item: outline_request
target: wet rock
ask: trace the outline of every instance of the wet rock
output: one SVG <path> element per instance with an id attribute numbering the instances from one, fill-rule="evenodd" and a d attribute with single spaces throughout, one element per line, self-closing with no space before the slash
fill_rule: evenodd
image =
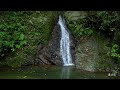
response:
<path id="1" fill-rule="evenodd" d="M 56 24 L 52 32 L 52 36 L 51 40 L 50 40 L 48 45 L 41 49 L 39 49 L 37 55 L 36 54 L 35 64 L 46 64 L 59 65 L 63 65 L 63 62 L 61 58 L 60 51 L 60 44 L 61 32 L 60 27 L 56 21 Z M 70 32 L 69 31 L 70 35 L 71 43 L 70 41 L 71 52 L 74 57 L 73 53 L 74 53 L 75 44 L 73 42 L 73 37 L 72 37 Z"/>
<path id="2" fill-rule="evenodd" d="M 58 25 L 56 25 L 53 30 L 52 37 L 48 45 L 38 51 L 36 60 L 35 61 L 36 64 L 50 64 L 61 65 L 62 63 L 61 59 L 60 58 L 60 52 L 59 54 L 60 48 L 59 50 L 60 46 L 60 42 L 59 44 L 60 38 L 60 30 Z"/>

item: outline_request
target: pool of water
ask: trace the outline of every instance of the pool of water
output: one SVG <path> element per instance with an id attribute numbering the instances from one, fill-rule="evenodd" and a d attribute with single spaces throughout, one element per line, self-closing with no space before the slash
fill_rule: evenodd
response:
<path id="1" fill-rule="evenodd" d="M 108 77 L 107 74 L 109 73 L 104 73 L 98 72 L 96 73 L 83 71 L 79 70 L 72 66 L 68 67 L 70 66 L 59 67 L 61 66 L 28 66 L 24 67 L 15 69 L 9 68 L 0 69 L 0 79 L 120 79 L 119 77 Z"/>

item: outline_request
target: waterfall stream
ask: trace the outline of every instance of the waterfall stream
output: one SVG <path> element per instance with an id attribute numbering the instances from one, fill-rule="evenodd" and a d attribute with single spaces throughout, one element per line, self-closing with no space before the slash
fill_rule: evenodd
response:
<path id="1" fill-rule="evenodd" d="M 62 16 L 60 14 L 58 24 L 60 25 L 61 33 L 60 47 L 60 52 L 63 62 L 64 66 L 67 66 L 74 65 L 72 62 L 72 58 L 70 50 L 70 39 L 69 34 L 67 30 L 68 30 L 67 26 L 66 26 L 64 18 L 60 17 Z"/>

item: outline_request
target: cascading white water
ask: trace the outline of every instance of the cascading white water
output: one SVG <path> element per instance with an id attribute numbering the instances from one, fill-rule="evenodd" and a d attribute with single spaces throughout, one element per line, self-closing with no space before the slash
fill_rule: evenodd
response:
<path id="1" fill-rule="evenodd" d="M 70 39 L 69 34 L 67 30 L 68 29 L 65 23 L 64 17 L 63 19 L 61 16 L 60 14 L 58 24 L 60 25 L 61 33 L 60 47 L 60 53 L 62 57 L 64 66 L 67 66 L 74 65 L 72 62 L 72 60 L 70 50 Z"/>

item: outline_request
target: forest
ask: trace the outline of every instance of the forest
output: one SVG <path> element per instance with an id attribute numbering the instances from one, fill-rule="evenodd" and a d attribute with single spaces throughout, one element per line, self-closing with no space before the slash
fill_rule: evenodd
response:
<path id="1" fill-rule="evenodd" d="M 57 31 L 59 28 L 57 25 L 58 17 L 60 14 L 65 18 L 66 24 L 69 30 L 70 34 L 70 36 L 73 40 L 73 46 L 71 45 L 72 54 L 75 65 L 76 68 L 82 70 L 93 72 L 107 72 L 109 77 L 110 76 L 119 76 L 120 74 L 120 24 L 119 26 L 120 20 L 120 12 L 118 11 L 0 11 L 0 68 L 2 69 L 7 68 L 5 67 L 14 69 L 19 68 L 26 66 L 49 65 L 56 65 L 61 66 L 62 61 L 60 61 L 59 49 L 59 47 L 56 46 L 60 43 L 57 43 L 60 37 L 58 36 L 60 36 Z M 51 47 L 50 44 L 55 44 Z"/>

